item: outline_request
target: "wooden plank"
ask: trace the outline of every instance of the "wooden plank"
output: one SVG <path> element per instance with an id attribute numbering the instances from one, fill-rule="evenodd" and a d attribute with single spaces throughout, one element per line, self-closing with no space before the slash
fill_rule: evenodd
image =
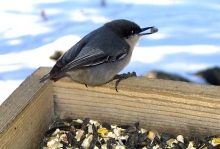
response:
<path id="1" fill-rule="evenodd" d="M 173 81 L 165 80 L 149 79 L 142 77 L 138 77 L 134 78 L 130 78 L 121 82 L 119 86 L 119 92 L 116 92 L 114 88 L 115 81 L 100 87 L 89 87 L 87 88 L 83 85 L 71 82 L 69 79 L 63 79 L 53 84 L 54 85 L 55 107 L 56 116 L 61 116 L 61 118 L 69 117 L 80 118 L 84 118 L 88 117 L 102 121 L 106 121 L 111 123 L 124 124 L 131 124 L 140 121 L 142 127 L 150 129 L 155 129 L 161 132 L 167 132 L 175 134 L 181 134 L 189 136 L 193 135 L 198 136 L 206 136 L 215 134 L 220 131 L 219 123 L 220 121 L 220 94 L 218 86 L 204 85 L 192 83 Z"/>
<path id="2" fill-rule="evenodd" d="M 54 115 L 54 107 L 53 102 L 52 87 L 50 82 L 43 84 L 39 84 L 39 77 L 34 76 L 33 74 L 24 81 L 0 107 L 0 149 L 9 149 L 17 148 L 15 149 L 34 148 L 38 148 L 39 144 L 43 138 L 44 132 L 48 129 L 48 125 L 52 122 Z"/>

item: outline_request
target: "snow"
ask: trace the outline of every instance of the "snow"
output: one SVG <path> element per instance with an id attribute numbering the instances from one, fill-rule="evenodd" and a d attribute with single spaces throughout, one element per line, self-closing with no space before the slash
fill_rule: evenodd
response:
<path id="1" fill-rule="evenodd" d="M 54 51 L 63 50 L 67 50 L 88 33 L 109 21 L 116 19 L 126 19 L 134 21 L 142 27 L 154 26 L 158 28 L 160 32 L 147 36 L 143 37 L 135 49 L 130 63 L 122 72 L 132 71 L 136 71 L 139 76 L 151 70 L 160 70 L 181 75 L 193 81 L 201 83 L 206 83 L 202 79 L 191 75 L 197 71 L 220 65 L 220 41 L 219 43 L 220 34 L 220 4 L 218 0 L 214 0 L 210 1 L 206 0 L 201 1 L 197 0 L 160 0 L 156 1 L 148 0 L 111 0 L 106 1 L 106 6 L 101 6 L 101 1 L 94 1 L 84 0 L 80 1 L 76 0 L 37 0 L 19 0 L 15 2 L 11 0 L 1 1 L 0 10 L 0 89 L 0 104 L 18 87 L 21 82 L 40 66 L 47 66 L 51 67 L 55 64 L 49 57 Z"/>

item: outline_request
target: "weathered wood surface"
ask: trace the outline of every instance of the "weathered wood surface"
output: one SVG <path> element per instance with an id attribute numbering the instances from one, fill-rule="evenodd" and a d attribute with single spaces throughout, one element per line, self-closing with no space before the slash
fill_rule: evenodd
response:
<path id="1" fill-rule="evenodd" d="M 83 85 L 74 85 L 68 81 L 61 81 L 54 84 L 55 107 L 56 115 L 61 115 L 67 117 L 83 118 L 88 117 L 99 120 L 119 124 L 131 124 L 139 121 L 142 127 L 149 129 L 155 129 L 161 132 L 163 131 L 175 134 L 194 135 L 212 135 L 220 132 L 219 122 L 220 124 L 220 102 L 219 87 L 207 86 L 181 82 L 147 79 L 138 77 L 139 78 L 132 78 L 122 81 L 119 86 L 119 92 L 117 93 L 114 89 L 114 83 L 111 83 L 103 87 L 89 87 L 87 88 Z"/>
<path id="2" fill-rule="evenodd" d="M 12 94 L 0 107 L 0 149 L 31 149 L 38 148 L 40 142 L 44 135 L 44 132 L 48 129 L 48 125 L 52 122 L 54 114 L 52 92 L 52 87 L 49 83 L 43 84 L 39 84 L 39 77 L 37 77 L 33 74 L 24 81 Z"/>
<path id="3" fill-rule="evenodd" d="M 0 110 L 1 113 L 0 126 L 5 126 L 0 130 L 5 133 L 0 134 L 0 142 L 3 137 L 10 135 L 6 131 L 10 131 L 17 135 L 18 126 L 15 131 L 14 123 L 19 122 L 20 126 L 24 125 L 28 127 L 28 121 L 21 121 L 21 118 L 28 117 L 32 125 L 38 120 L 42 120 L 42 123 L 48 123 L 47 119 L 55 118 L 54 116 L 62 118 L 70 117 L 75 118 L 84 118 L 88 117 L 99 120 L 101 122 L 107 122 L 119 124 L 131 124 L 135 122 L 140 121 L 142 127 L 149 129 L 155 129 L 161 132 L 163 131 L 175 134 L 203 136 L 211 135 L 220 133 L 220 129 L 219 125 L 220 121 L 220 87 L 216 86 L 195 84 L 191 83 L 163 80 L 149 79 L 141 77 L 135 77 L 124 80 L 120 83 L 118 88 L 119 92 L 116 92 L 114 86 L 115 82 L 111 82 L 103 86 L 86 88 L 84 85 L 72 82 L 70 79 L 66 78 L 60 80 L 56 82 L 49 82 L 45 84 L 40 84 L 38 81 L 40 77 L 49 72 L 50 68 L 40 68 L 21 85 L 4 104 L 4 106 L 9 105 L 11 107 L 1 107 Z M 41 111 L 46 108 L 48 112 L 43 112 L 45 115 L 36 113 Z M 18 103 L 18 97 L 26 102 Z M 35 112 L 39 117 L 33 117 Z M 10 108 L 15 112 L 10 113 Z M 27 136 L 32 135 L 30 132 Z M 53 96 L 53 100 L 49 99 Z M 22 131 L 30 131 L 30 129 L 26 130 Z M 37 131 L 33 130 L 35 134 L 39 129 Z M 19 110 L 14 110 L 18 107 Z M 30 113 L 35 108 L 34 112 Z M 5 138 L 8 140 L 9 136 Z M 4 120 L 8 118 L 8 121 Z M 4 112 L 2 116 L 2 111 Z"/>
<path id="4" fill-rule="evenodd" d="M 97 87 L 90 87 L 86 88 L 83 84 L 73 83 L 69 78 L 62 79 L 53 84 L 53 91 L 55 102 L 55 114 L 59 117 L 63 118 L 67 117 L 82 118 L 88 117 L 102 121 L 120 124 L 129 124 L 140 121 L 142 127 L 150 129 L 157 129 L 155 130 L 170 132 L 174 134 L 197 135 L 198 136 L 210 135 L 220 133 L 220 129 L 219 125 L 220 121 L 220 87 L 208 85 L 204 85 L 192 83 L 173 81 L 165 80 L 149 79 L 142 77 L 134 77 L 121 81 L 118 88 L 119 92 L 115 91 L 114 86 L 115 82 L 112 82 L 103 86 Z M 43 75 L 40 72 L 39 70 L 39 75 Z M 43 73 L 48 72 L 44 70 Z"/>

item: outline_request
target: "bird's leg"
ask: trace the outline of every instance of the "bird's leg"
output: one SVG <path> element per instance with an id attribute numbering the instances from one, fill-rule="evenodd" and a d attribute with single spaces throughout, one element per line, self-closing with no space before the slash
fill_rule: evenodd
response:
<path id="1" fill-rule="evenodd" d="M 117 88 L 119 84 L 119 82 L 130 77 L 137 76 L 136 73 L 137 72 L 130 72 L 132 73 L 129 72 L 127 73 L 119 74 L 114 77 L 113 80 L 114 80 L 118 79 L 117 80 L 115 84 L 115 89 L 118 93 L 118 89 Z"/>

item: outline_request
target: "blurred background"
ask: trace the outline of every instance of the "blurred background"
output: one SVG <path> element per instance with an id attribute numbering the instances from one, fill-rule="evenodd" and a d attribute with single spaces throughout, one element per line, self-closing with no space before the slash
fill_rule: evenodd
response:
<path id="1" fill-rule="evenodd" d="M 171 79 L 181 77 L 177 80 L 186 79 L 184 80 L 199 83 L 214 84 L 200 76 L 204 76 L 201 71 L 214 68 L 215 76 L 219 76 L 220 56 L 220 1 L 218 0 L 159 0 L 155 1 L 149 0 L 97 0 L 93 1 L 87 0 L 20 0 L 16 1 L 12 0 L 5 1 L 1 0 L 0 11 L 0 105 L 20 84 L 20 83 L 41 66 L 52 67 L 56 61 L 50 58 L 56 58 L 61 53 L 67 50 L 85 35 L 109 21 L 116 19 L 127 19 L 135 22 L 142 27 L 154 26 L 158 28 L 160 32 L 147 36 L 143 37 L 135 49 L 130 63 L 122 72 L 136 71 L 138 75 L 144 75 L 151 78 L 156 73 L 164 76 L 171 74 Z M 61 52 L 56 55 L 53 54 L 57 51 Z"/>

